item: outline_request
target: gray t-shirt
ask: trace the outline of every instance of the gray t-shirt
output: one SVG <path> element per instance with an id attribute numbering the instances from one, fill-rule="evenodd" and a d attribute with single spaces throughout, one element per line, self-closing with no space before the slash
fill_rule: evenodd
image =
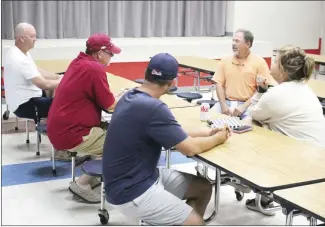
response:
<path id="1" fill-rule="evenodd" d="M 148 94 L 133 88 L 121 98 L 117 104 L 108 129 L 105 141 L 103 155 L 103 175 L 105 186 L 106 197 L 109 203 L 119 205 L 133 200 L 145 192 L 157 179 L 159 174 L 157 170 L 157 166 L 161 153 L 162 147 L 168 149 L 178 144 L 186 139 L 187 135 L 175 119 L 168 107 L 160 100 L 152 97 Z"/>

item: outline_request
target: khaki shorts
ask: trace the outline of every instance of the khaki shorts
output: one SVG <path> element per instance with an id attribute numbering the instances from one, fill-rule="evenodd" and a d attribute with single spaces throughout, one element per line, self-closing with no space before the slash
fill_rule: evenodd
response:
<path id="1" fill-rule="evenodd" d="M 106 130 L 103 129 L 99 127 L 93 127 L 88 135 L 84 136 L 83 137 L 83 142 L 77 146 L 71 149 L 68 150 L 71 152 L 86 153 L 92 155 L 98 156 L 102 156 L 103 150 L 103 146 L 105 141 L 106 135 Z"/>
<path id="2" fill-rule="evenodd" d="M 193 208 L 188 205 L 182 199 L 187 191 L 190 183 L 196 176 L 170 169 L 163 168 L 159 168 L 159 178 L 148 190 L 138 197 L 131 201 L 124 204 L 118 205 L 109 204 L 126 216 L 130 217 L 134 217 L 146 222 L 151 225 L 181 225 L 188 217 L 193 210 Z"/>

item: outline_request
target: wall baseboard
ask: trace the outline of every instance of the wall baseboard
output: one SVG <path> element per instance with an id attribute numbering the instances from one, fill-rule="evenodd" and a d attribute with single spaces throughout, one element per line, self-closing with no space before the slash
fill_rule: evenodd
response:
<path id="1" fill-rule="evenodd" d="M 305 49 L 304 51 L 309 54 L 315 54 L 319 55 L 321 54 L 322 42 L 322 38 L 319 38 L 319 40 L 318 49 Z"/>
<path id="2" fill-rule="evenodd" d="M 232 37 L 233 36 L 233 32 L 225 32 L 225 36 L 230 37 Z"/>

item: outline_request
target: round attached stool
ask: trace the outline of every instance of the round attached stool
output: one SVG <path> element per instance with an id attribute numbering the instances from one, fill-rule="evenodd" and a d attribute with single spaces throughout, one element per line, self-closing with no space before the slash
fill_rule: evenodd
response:
<path id="1" fill-rule="evenodd" d="M 204 103 L 208 103 L 211 109 L 218 101 L 214 100 L 200 100 L 196 102 L 198 103 L 196 104 L 200 105 Z"/>
<path id="2" fill-rule="evenodd" d="M 198 93 L 184 92 L 180 93 L 178 93 L 177 96 L 186 100 L 189 102 L 190 102 L 194 99 L 198 99 L 202 98 L 202 95 Z"/>
<path id="3" fill-rule="evenodd" d="M 105 208 L 105 193 L 104 184 L 102 176 L 102 160 L 91 160 L 93 161 L 88 161 L 83 164 L 81 168 L 83 172 L 87 175 L 95 177 L 100 177 L 101 181 L 101 203 L 98 215 L 99 215 L 101 224 L 105 225 L 106 224 L 107 224 L 109 220 L 109 216 L 108 212 Z"/>
<path id="4" fill-rule="evenodd" d="M 133 81 L 140 84 L 142 84 L 144 83 L 144 79 L 137 79 Z"/>
<path id="5" fill-rule="evenodd" d="M 168 91 L 169 94 L 173 94 L 176 90 L 177 91 L 178 88 L 175 86 L 171 86 Z"/>

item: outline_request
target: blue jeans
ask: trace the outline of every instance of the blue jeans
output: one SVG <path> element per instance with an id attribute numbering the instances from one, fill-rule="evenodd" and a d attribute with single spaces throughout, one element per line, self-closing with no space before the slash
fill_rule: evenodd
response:
<path id="1" fill-rule="evenodd" d="M 239 106 L 245 103 L 246 102 L 238 101 L 234 101 L 226 100 L 226 104 L 230 109 L 232 112 L 235 108 L 235 107 Z M 246 118 L 247 116 L 248 118 L 248 113 L 246 109 L 245 111 L 238 117 L 242 120 Z M 221 106 L 219 101 L 215 106 L 216 109 L 218 113 L 222 113 L 222 111 Z"/>

